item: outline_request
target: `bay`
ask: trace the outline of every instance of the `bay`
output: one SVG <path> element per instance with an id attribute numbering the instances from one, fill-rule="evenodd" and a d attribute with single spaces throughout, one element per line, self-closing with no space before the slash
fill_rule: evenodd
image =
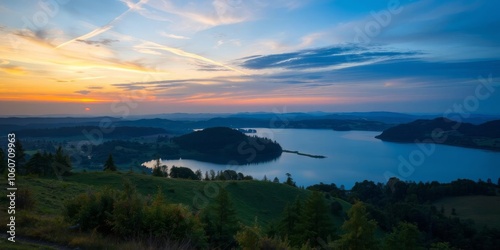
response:
<path id="1" fill-rule="evenodd" d="M 194 171 L 199 169 L 204 173 L 209 170 L 220 171 L 230 169 L 252 176 L 256 179 L 261 179 L 265 176 L 272 181 L 276 176 L 280 182 L 286 181 L 286 173 L 290 173 L 298 186 L 308 186 L 322 182 L 327 184 L 334 183 L 338 186 L 343 185 L 349 190 L 356 182 L 367 180 L 384 183 L 391 177 L 397 177 L 402 180 L 415 181 L 431 181 L 448 182 L 461 178 L 486 181 L 489 177 L 495 184 L 500 176 L 500 153 L 490 151 L 432 144 L 414 144 L 386 142 L 373 138 L 381 132 L 363 131 L 341 131 L 310 129 L 274 129 L 256 128 L 258 136 L 265 137 L 275 140 L 285 149 L 313 155 L 323 155 L 327 158 L 315 158 L 289 153 L 284 153 L 274 161 L 240 166 L 215 164 L 185 159 L 161 161 L 169 167 L 176 166 L 190 167 Z M 152 167 L 154 162 L 146 162 L 146 166 Z"/>

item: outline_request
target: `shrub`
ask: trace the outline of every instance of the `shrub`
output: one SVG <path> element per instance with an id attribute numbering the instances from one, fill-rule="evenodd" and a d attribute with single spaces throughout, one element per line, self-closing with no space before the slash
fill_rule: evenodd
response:
<path id="1" fill-rule="evenodd" d="M 66 218 L 70 223 L 79 225 L 80 230 L 85 231 L 95 231 L 104 235 L 111 234 L 121 238 L 130 239 L 155 247 L 156 243 L 166 242 L 170 245 L 194 246 L 201 248 L 206 247 L 206 242 L 205 233 L 202 224 L 197 216 L 193 215 L 187 207 L 179 204 L 166 204 L 160 191 L 157 194 L 154 200 L 148 204 L 138 195 L 130 183 L 125 183 L 124 191 L 118 192 L 113 192 L 107 189 L 99 192 L 82 194 L 65 203 L 66 213 Z M 91 246 L 93 242 L 72 242 L 76 245 L 86 245 Z M 80 239 L 76 241 L 87 241 L 84 239 Z"/>
<path id="2" fill-rule="evenodd" d="M 66 215 L 70 223 L 79 224 L 81 230 L 86 231 L 94 229 L 101 233 L 107 234 L 111 233 L 112 229 L 111 219 L 115 201 L 115 195 L 113 191 L 107 189 L 103 191 L 94 193 L 90 192 L 78 196 L 65 204 L 66 210 Z"/>
<path id="3" fill-rule="evenodd" d="M 29 210 L 33 209 L 35 205 L 35 201 L 33 197 L 33 195 L 30 189 L 23 188 L 23 189 L 18 190 L 16 196 L 16 205 L 20 210 L 25 209 L 25 210 Z"/>

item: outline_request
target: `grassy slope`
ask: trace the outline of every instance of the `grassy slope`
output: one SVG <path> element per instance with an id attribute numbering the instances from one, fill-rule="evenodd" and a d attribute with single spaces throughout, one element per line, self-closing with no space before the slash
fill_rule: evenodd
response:
<path id="1" fill-rule="evenodd" d="M 442 206 L 445 210 L 445 214 L 452 217 L 451 212 L 454 207 L 455 208 L 457 216 L 463 219 L 470 219 L 475 220 L 476 228 L 480 229 L 484 226 L 492 227 L 500 229 L 500 196 L 464 196 L 460 197 L 452 197 L 443 199 L 434 203 L 439 210 Z"/>
<path id="2" fill-rule="evenodd" d="M 154 195 L 160 187 L 168 202 L 175 203 L 182 203 L 194 208 L 203 208 L 208 202 L 212 202 L 217 194 L 219 187 L 226 187 L 234 204 L 241 222 L 248 224 L 252 224 L 256 215 L 260 223 L 265 225 L 278 218 L 287 202 L 291 203 L 298 197 L 304 199 L 308 197 L 310 191 L 291 187 L 286 185 L 259 181 L 242 181 L 232 182 L 212 181 L 208 182 L 154 177 L 147 175 L 131 173 L 121 173 L 89 172 L 87 173 L 76 173 L 71 176 L 64 177 L 64 181 L 31 177 L 22 177 L 18 181 L 18 189 L 29 187 L 32 191 L 36 199 L 35 213 L 47 215 L 59 215 L 64 208 L 64 201 L 72 198 L 81 193 L 91 190 L 97 190 L 101 188 L 108 187 L 115 189 L 122 189 L 124 179 L 129 179 L 136 187 L 139 193 L 145 196 Z M 345 211 L 351 207 L 347 202 L 339 200 L 343 205 Z M 1 197 L 0 202 L 6 202 L 6 198 Z M 335 219 L 340 222 L 340 217 Z M 0 184 L 4 184 L 3 179 Z M 335 200 L 331 197 L 330 201 Z"/>
<path id="3" fill-rule="evenodd" d="M 48 179 L 33 177 L 17 177 L 18 190 L 29 188 L 33 194 L 36 204 L 33 211 L 27 212 L 20 210 L 16 210 L 16 230 L 18 234 L 76 246 L 86 245 L 97 246 L 109 244 L 110 240 L 91 237 L 87 234 L 67 231 L 69 224 L 63 220 L 64 202 L 84 192 L 109 187 L 113 189 L 122 189 L 124 179 L 129 179 L 143 196 L 155 195 L 160 187 L 168 202 L 173 203 L 182 203 L 194 208 L 203 208 L 203 206 L 196 206 L 192 201 L 205 196 L 205 201 L 212 202 L 217 194 L 217 189 L 222 186 L 228 190 L 236 210 L 240 222 L 247 225 L 252 225 L 256 216 L 263 227 L 279 219 L 286 203 L 291 203 L 298 197 L 303 200 L 309 196 L 310 191 L 291 187 L 286 185 L 259 181 L 242 181 L 232 182 L 212 181 L 208 182 L 173 179 L 169 179 L 147 175 L 131 173 L 121 173 L 89 172 L 87 173 L 76 173 L 68 177 L 64 177 L 63 181 L 55 179 Z M 8 222 L 5 208 L 0 210 L 0 222 L 3 226 Z M 342 204 L 344 213 L 352 206 L 343 200 L 331 198 L 327 202 L 337 200 Z M 343 222 L 343 217 L 333 217 L 337 230 Z M 7 204 L 6 196 L 0 198 L 0 204 Z M 0 185 L 6 186 L 5 178 L 1 178 Z M 0 248 L 6 245 L 0 242 Z"/>
<path id="4" fill-rule="evenodd" d="M 54 250 L 55 248 L 39 245 L 36 244 L 19 242 L 20 241 L 12 242 L 11 242 L 6 239 L 2 238 L 1 237 L 0 242 L 1 249 L 6 250 L 32 250 L 36 249 L 43 250 Z"/>

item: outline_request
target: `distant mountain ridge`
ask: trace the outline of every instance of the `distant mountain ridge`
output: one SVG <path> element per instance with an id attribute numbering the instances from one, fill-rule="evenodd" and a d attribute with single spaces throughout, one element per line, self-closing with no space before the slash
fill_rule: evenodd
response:
<path id="1" fill-rule="evenodd" d="M 461 123 L 441 117 L 430 120 L 421 119 L 408 123 L 395 126 L 385 130 L 381 134 L 375 137 L 384 141 L 410 143 L 426 141 L 431 141 L 435 143 L 457 146 L 492 150 L 496 151 L 500 151 L 500 120 L 489 121 L 482 124 L 476 125 L 469 123 Z"/>
<path id="2" fill-rule="evenodd" d="M 408 114 L 392 112 L 378 111 L 376 112 L 351 112 L 339 113 L 317 112 L 297 112 L 283 113 L 263 112 L 226 114 L 222 113 L 218 114 L 214 113 L 200 114 L 179 113 L 152 115 L 130 116 L 126 118 L 120 118 L 107 116 L 87 117 L 0 117 L 0 134 L 24 130 L 84 126 L 98 126 L 102 123 L 112 123 L 112 126 L 120 127 L 124 126 L 131 127 L 151 127 L 167 129 L 175 134 L 183 134 L 188 133 L 195 129 L 220 126 L 236 128 L 248 128 L 252 127 L 267 128 L 300 128 L 344 130 L 355 130 L 382 131 L 397 124 L 408 123 L 420 119 L 434 119 L 439 115 L 425 114 Z M 463 122 L 478 124 L 493 120 L 499 120 L 500 116 L 475 114 L 463 119 Z M 449 117 L 459 116 L 459 114 L 450 114 Z"/>

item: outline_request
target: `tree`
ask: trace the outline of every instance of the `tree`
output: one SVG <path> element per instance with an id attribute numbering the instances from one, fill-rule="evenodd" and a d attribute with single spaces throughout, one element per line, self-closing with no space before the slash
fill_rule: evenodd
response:
<path id="1" fill-rule="evenodd" d="M 25 167 L 26 174 L 35 174 L 41 176 L 47 176 L 52 174 L 53 172 L 51 168 L 52 164 L 54 160 L 51 154 L 37 152 L 26 162 Z"/>
<path id="2" fill-rule="evenodd" d="M 53 159 L 54 159 L 52 163 L 52 167 L 54 171 L 57 176 L 68 175 L 71 173 L 72 165 L 69 157 L 63 150 L 61 146 L 59 146 Z"/>
<path id="3" fill-rule="evenodd" d="M 16 166 L 16 167 L 19 171 L 19 174 L 27 174 L 27 171 L 25 165 L 26 161 L 26 157 L 22 144 L 20 140 L 16 138 L 16 140 L 14 143 L 15 155 L 14 159 Z"/>
<path id="4" fill-rule="evenodd" d="M 215 199 L 215 204 L 209 208 L 208 214 L 208 218 L 206 218 L 207 229 L 207 233 L 210 239 L 211 244 L 215 248 L 226 249 L 230 249 L 235 244 L 234 237 L 237 230 L 237 224 L 236 213 L 232 203 L 230 199 L 229 194 L 224 188 L 221 188 L 219 193 Z"/>
<path id="5" fill-rule="evenodd" d="M 25 166 L 26 174 L 36 174 L 43 175 L 43 170 L 42 166 L 44 159 L 41 153 L 37 152 L 29 159 Z"/>
<path id="6" fill-rule="evenodd" d="M 258 224 L 257 219 L 255 219 L 254 225 L 250 227 L 251 226 L 247 226 L 243 225 L 241 230 L 237 232 L 235 238 L 240 246 L 243 250 L 249 250 L 258 249 L 259 247 L 259 243 L 261 239 L 261 229 Z"/>
<path id="7" fill-rule="evenodd" d="M 156 160 L 155 164 L 153 167 L 152 174 L 153 176 L 164 177 L 168 177 L 168 166 L 166 165 L 161 165 L 161 161 L 159 157 L 157 157 Z"/>
<path id="8" fill-rule="evenodd" d="M 419 245 L 420 237 L 420 233 L 416 225 L 409 223 L 405 222 L 401 222 L 394 230 L 393 232 L 386 237 L 384 244 L 385 244 L 384 249 L 393 250 L 391 249 L 398 250 L 409 250 L 420 249 L 420 243 Z"/>
<path id="9" fill-rule="evenodd" d="M 161 170 L 162 172 L 164 177 L 168 177 L 169 176 L 168 171 L 168 167 L 167 165 L 163 165 L 161 166 Z"/>
<path id="10" fill-rule="evenodd" d="M 374 234 L 377 226 L 376 221 L 368 219 L 368 215 L 366 211 L 366 207 L 363 202 L 357 201 L 351 208 L 348 212 L 349 219 L 345 221 L 342 227 L 346 233 L 342 235 L 339 244 L 345 249 L 357 250 L 370 249 L 377 249 L 377 241 Z"/>
<path id="11" fill-rule="evenodd" d="M 104 171 L 117 171 L 117 168 L 115 164 L 114 163 L 113 159 L 112 154 L 109 154 L 108 158 L 105 163 L 104 166 Z"/>
<path id="12" fill-rule="evenodd" d="M 189 168 L 184 167 L 180 167 L 172 166 L 170 173 L 171 178 L 178 178 L 187 179 L 198 180 L 198 176 Z"/>
<path id="13" fill-rule="evenodd" d="M 296 185 L 292 178 L 290 173 L 286 173 L 287 178 L 285 182 L 285 184 L 295 187 L 296 187 Z"/>
<path id="14" fill-rule="evenodd" d="M 302 242 L 308 242 L 314 246 L 318 243 L 317 238 L 326 239 L 333 234 L 332 218 L 329 215 L 329 209 L 325 201 L 321 192 L 315 191 L 309 196 L 304 205 L 304 209 L 302 213 L 300 224 L 300 230 L 302 238 Z"/>
<path id="15" fill-rule="evenodd" d="M 204 179 L 205 181 L 209 181 L 210 179 L 208 171 L 206 171 L 205 174 L 205 178 Z"/>
<path id="16" fill-rule="evenodd" d="M 279 180 L 276 176 L 273 181 L 273 183 L 279 183 Z"/>
<path id="17" fill-rule="evenodd" d="M 196 177 L 197 175 L 197 180 L 202 180 L 203 179 L 203 175 L 201 170 L 199 169 L 195 171 Z"/>
<path id="18" fill-rule="evenodd" d="M 330 207 L 332 214 L 339 216 L 341 215 L 342 208 L 343 210 L 341 203 L 336 200 L 331 203 Z"/>
<path id="19" fill-rule="evenodd" d="M 272 249 L 281 250 L 290 249 L 289 243 L 286 237 L 283 239 L 277 236 L 263 236 L 262 231 L 258 223 L 256 218 L 253 226 L 242 225 L 242 227 L 237 233 L 235 237 L 239 245 L 243 250 L 264 249 Z"/>
<path id="20" fill-rule="evenodd" d="M 244 173 L 238 172 L 237 176 L 237 180 L 244 180 L 245 176 L 242 174 Z"/>
<path id="21" fill-rule="evenodd" d="M 210 170 L 210 180 L 215 180 L 215 175 L 216 175 L 214 170 Z"/>
<path id="22" fill-rule="evenodd" d="M 125 179 L 124 184 L 122 191 L 119 195 L 119 199 L 115 202 L 113 212 L 113 217 L 112 223 L 114 232 L 124 237 L 138 237 L 140 233 L 141 229 L 143 229 L 144 225 L 142 222 L 143 213 L 144 205 L 137 192 L 135 187 L 129 179 Z"/>
<path id="23" fill-rule="evenodd" d="M 221 174 L 223 177 L 224 175 L 224 180 L 236 180 L 238 179 L 238 175 L 236 171 L 232 170 L 224 170 Z"/>
<path id="24" fill-rule="evenodd" d="M 282 214 L 282 219 L 278 222 L 278 227 L 280 235 L 284 238 L 290 238 L 292 245 L 299 245 L 301 239 L 300 238 L 299 224 L 301 219 L 302 211 L 302 205 L 298 196 L 293 204 L 287 204 Z"/>
<path id="25" fill-rule="evenodd" d="M 262 180 L 262 181 L 267 182 L 268 180 L 266 175 L 265 174 Z M 500 180 L 500 179 L 499 178 L 499 180 Z"/>
<path id="26" fill-rule="evenodd" d="M 163 174 L 160 168 L 161 167 L 158 167 L 154 166 L 152 172 L 152 176 L 164 177 L 163 176 Z"/>

